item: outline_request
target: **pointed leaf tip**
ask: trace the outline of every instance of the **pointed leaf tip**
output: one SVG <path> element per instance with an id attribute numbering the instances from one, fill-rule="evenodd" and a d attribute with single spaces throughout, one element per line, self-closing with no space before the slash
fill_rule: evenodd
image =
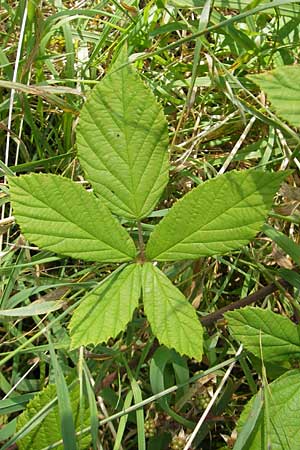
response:
<path id="1" fill-rule="evenodd" d="M 203 331 L 202 327 L 194 309 L 184 296 L 159 269 L 155 267 L 150 263 L 146 263 L 143 267 L 142 284 L 143 291 L 144 309 L 154 334 L 160 342 L 168 347 L 173 348 L 179 353 L 199 360 L 202 358 L 203 343 L 202 339 Z"/>
<path id="2" fill-rule="evenodd" d="M 81 111 L 77 134 L 78 155 L 82 166 L 95 191 L 105 202 L 108 207 L 117 215 L 128 218 L 139 219 L 148 215 L 154 208 L 168 181 L 168 128 L 162 109 L 150 89 L 146 87 L 130 64 L 125 65 L 124 50 L 110 72 L 92 91 L 90 96 Z"/>

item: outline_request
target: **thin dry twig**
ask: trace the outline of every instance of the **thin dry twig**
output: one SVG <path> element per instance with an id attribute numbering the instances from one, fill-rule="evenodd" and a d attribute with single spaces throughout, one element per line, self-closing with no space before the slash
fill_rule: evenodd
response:
<path id="1" fill-rule="evenodd" d="M 284 288 L 290 287 L 290 284 L 286 281 L 282 279 L 263 287 L 253 294 L 252 294 L 234 302 L 208 315 L 201 318 L 200 321 L 204 326 L 209 326 L 211 325 L 223 317 L 223 314 L 229 311 L 235 310 L 251 304 L 263 300 L 267 296 L 279 290 L 280 285 Z"/>

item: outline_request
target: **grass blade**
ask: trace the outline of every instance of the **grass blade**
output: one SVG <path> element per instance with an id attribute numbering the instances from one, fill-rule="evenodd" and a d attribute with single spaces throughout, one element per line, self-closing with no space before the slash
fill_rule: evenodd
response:
<path id="1" fill-rule="evenodd" d="M 51 359 L 53 365 L 57 389 L 58 402 L 59 412 L 60 412 L 61 430 L 64 447 L 65 450 L 77 450 L 75 427 L 72 412 L 71 404 L 68 390 L 66 382 L 64 376 L 57 359 L 51 339 L 48 334 L 49 347 Z"/>

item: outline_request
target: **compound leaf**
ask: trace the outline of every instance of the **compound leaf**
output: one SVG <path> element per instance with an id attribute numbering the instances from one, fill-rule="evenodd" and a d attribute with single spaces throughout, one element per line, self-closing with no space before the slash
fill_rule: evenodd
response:
<path id="1" fill-rule="evenodd" d="M 203 333 L 202 327 L 197 317 L 196 312 L 192 306 L 183 295 L 159 269 L 155 267 L 150 263 L 146 263 L 143 267 L 143 275 L 142 280 L 144 307 L 145 311 L 153 332 L 161 344 L 175 349 L 178 353 L 183 354 L 201 361 L 203 343 L 202 339 Z"/>
<path id="2" fill-rule="evenodd" d="M 195 259 L 201 256 L 208 256 L 227 253 L 248 243 L 260 229 L 264 222 L 265 217 L 272 204 L 273 197 L 287 172 L 272 173 L 256 170 L 239 172 L 233 171 L 205 182 L 194 189 L 177 202 L 155 228 L 149 239 L 146 249 L 146 254 L 149 259 L 167 260 Z"/>
<path id="3" fill-rule="evenodd" d="M 292 125 L 296 127 L 300 127 L 300 65 L 295 65 L 293 66 L 283 66 L 268 72 L 256 75 L 250 75 L 249 78 L 254 82 L 259 85 L 262 90 L 266 92 L 268 98 L 278 115 L 287 121 Z"/>
<path id="4" fill-rule="evenodd" d="M 300 372 L 298 369 L 287 372 L 265 387 L 263 391 L 264 403 L 262 407 L 262 411 L 255 425 L 254 429 L 243 446 L 243 450 L 265 450 L 269 448 L 273 450 L 300 450 L 300 417 L 298 413 L 300 401 Z M 237 425 L 238 432 L 242 433 L 243 427 L 247 427 L 249 420 L 249 414 L 256 398 L 262 394 L 260 392 L 249 401 L 244 409 Z"/>
<path id="5" fill-rule="evenodd" d="M 286 317 L 272 312 L 272 311 L 254 307 L 247 307 L 235 311 L 229 312 L 225 314 L 230 329 L 233 335 L 243 344 L 246 349 L 258 357 L 262 356 L 265 361 L 281 361 L 286 360 L 290 357 L 299 357 L 300 353 L 300 331 L 299 327 Z"/>
<path id="6" fill-rule="evenodd" d="M 161 107 L 150 90 L 146 87 L 129 63 L 127 57 L 123 51 L 110 73 L 95 87 L 81 111 L 77 134 L 78 155 L 82 166 L 97 195 L 103 199 L 111 210 L 118 215 L 129 218 L 139 219 L 147 215 L 152 211 L 168 181 L 168 136 L 167 123 Z"/>
<path id="7" fill-rule="evenodd" d="M 132 316 L 134 310 L 137 306 L 141 291 L 141 266 L 134 264 L 127 267 L 122 271 L 114 274 L 91 293 L 86 296 L 78 307 L 74 312 L 69 326 L 71 333 L 71 348 L 75 348 L 82 345 L 86 345 L 91 343 L 96 345 L 107 340 L 112 337 L 116 337 L 119 333 L 125 329 Z"/>
<path id="8" fill-rule="evenodd" d="M 44 249 L 76 258 L 95 261 L 116 262 L 129 261 L 135 257 L 136 251 L 134 243 L 128 234 L 111 214 L 104 204 L 91 193 L 86 191 L 83 187 L 68 179 L 59 176 L 47 174 L 33 174 L 9 178 L 11 200 L 16 219 L 27 239 Z"/>

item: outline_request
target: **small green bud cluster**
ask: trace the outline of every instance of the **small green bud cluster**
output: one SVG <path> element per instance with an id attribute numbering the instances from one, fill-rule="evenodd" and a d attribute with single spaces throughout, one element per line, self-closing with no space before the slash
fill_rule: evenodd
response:
<path id="1" fill-rule="evenodd" d="M 178 435 L 177 435 L 173 437 L 171 442 L 170 445 L 170 449 L 173 450 L 183 450 L 186 443 L 186 439 L 185 438 Z"/>
<path id="2" fill-rule="evenodd" d="M 145 421 L 144 426 L 145 434 L 146 438 L 150 438 L 154 436 L 156 433 L 156 428 L 157 428 L 156 424 L 156 420 L 153 418 L 150 417 Z"/>
<path id="3" fill-rule="evenodd" d="M 211 398 L 207 390 L 205 390 L 198 394 L 194 401 L 195 406 L 200 410 L 205 410 L 209 403 L 211 399 Z"/>

